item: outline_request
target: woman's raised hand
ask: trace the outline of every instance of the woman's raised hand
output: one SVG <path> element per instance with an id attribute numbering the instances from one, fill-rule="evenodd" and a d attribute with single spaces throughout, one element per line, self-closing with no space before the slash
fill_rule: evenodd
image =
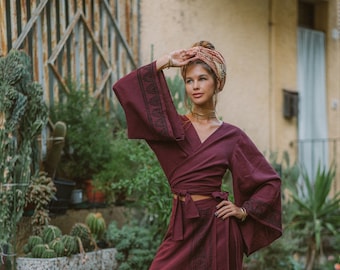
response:
<path id="1" fill-rule="evenodd" d="M 171 66 L 176 67 L 180 67 L 185 65 L 190 61 L 194 60 L 197 52 L 197 48 L 191 48 L 184 50 L 184 49 L 171 52 L 169 55 L 171 60 Z"/>
<path id="2" fill-rule="evenodd" d="M 185 65 L 189 62 L 196 59 L 195 58 L 196 54 L 198 50 L 197 48 L 189 48 L 191 49 L 186 49 L 176 50 L 170 53 L 159 58 L 156 63 L 157 67 L 158 70 L 166 68 L 175 67 L 180 67 Z"/>

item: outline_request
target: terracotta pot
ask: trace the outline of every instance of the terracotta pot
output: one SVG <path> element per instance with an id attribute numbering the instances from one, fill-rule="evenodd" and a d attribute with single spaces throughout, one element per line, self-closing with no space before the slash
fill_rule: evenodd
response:
<path id="1" fill-rule="evenodd" d="M 87 198 L 90 203 L 104 203 L 105 201 L 105 195 L 103 192 L 96 190 L 95 189 L 92 182 L 93 182 L 92 180 L 88 180 L 85 182 L 86 186 L 86 192 Z"/>

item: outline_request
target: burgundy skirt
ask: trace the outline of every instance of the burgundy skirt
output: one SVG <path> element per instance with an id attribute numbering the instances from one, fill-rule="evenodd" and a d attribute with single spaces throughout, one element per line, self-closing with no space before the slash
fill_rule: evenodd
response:
<path id="1" fill-rule="evenodd" d="M 198 216 L 187 218 L 190 214 L 185 206 L 185 202 L 174 199 L 173 203 L 172 214 L 168 230 L 164 239 L 158 250 L 149 270 L 242 270 L 243 252 L 243 241 L 239 229 L 237 219 L 232 217 L 225 220 L 215 217 L 216 205 L 219 203 L 213 198 L 211 199 L 200 200 L 194 202 L 198 211 Z M 178 225 L 179 221 L 183 233 L 182 240 L 174 240 L 173 233 Z M 181 213 L 174 214 L 179 203 L 181 208 Z"/>

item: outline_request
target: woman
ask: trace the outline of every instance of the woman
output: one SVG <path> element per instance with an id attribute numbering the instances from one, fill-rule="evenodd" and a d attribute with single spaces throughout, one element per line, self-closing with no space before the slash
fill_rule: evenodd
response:
<path id="1" fill-rule="evenodd" d="M 174 51 L 152 63 L 134 71 L 118 81 L 113 88 L 126 113 L 129 138 L 138 138 L 145 139 L 156 155 L 168 179 L 174 198 L 171 218 L 168 230 L 150 268 L 154 270 L 188 270 L 192 269 L 217 270 L 235 270 L 242 269 L 243 252 L 248 255 L 259 249 L 268 245 L 282 235 L 281 224 L 281 213 L 280 178 L 249 138 L 238 128 L 219 120 L 215 112 L 217 95 L 223 88 L 226 78 L 226 68 L 224 58 L 210 42 L 202 41 L 194 44 L 192 48 Z M 172 102 L 162 69 L 172 67 L 180 67 L 185 84 L 185 88 L 190 110 L 187 115 L 179 115 Z M 234 203 L 228 200 L 228 193 L 221 191 L 222 178 L 227 170 L 231 170 L 233 180 Z"/>

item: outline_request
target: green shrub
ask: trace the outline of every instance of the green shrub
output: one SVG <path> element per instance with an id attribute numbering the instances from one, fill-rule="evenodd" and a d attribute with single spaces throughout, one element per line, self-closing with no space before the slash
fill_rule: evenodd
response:
<path id="1" fill-rule="evenodd" d="M 149 267 L 153 259 L 157 249 L 160 242 L 160 238 L 155 238 L 153 233 L 151 233 L 150 229 L 139 225 L 140 224 L 125 225 L 120 229 L 115 222 L 109 224 L 106 235 L 106 240 L 113 246 L 117 249 L 116 259 L 119 265 L 118 270 L 132 269 L 145 270 L 149 269 Z"/>
<path id="2" fill-rule="evenodd" d="M 93 175 L 99 172 L 103 169 L 103 164 L 112 159 L 111 152 L 107 151 L 108 145 L 112 139 L 114 125 L 110 118 L 108 113 L 102 108 L 100 101 L 93 97 L 85 87 L 77 88 L 73 82 L 69 82 L 68 86 L 71 91 L 50 109 L 50 115 L 53 122 L 60 121 L 64 122 L 67 126 L 67 133 L 64 147 L 57 173 L 59 177 L 80 181 L 91 179 Z"/>

